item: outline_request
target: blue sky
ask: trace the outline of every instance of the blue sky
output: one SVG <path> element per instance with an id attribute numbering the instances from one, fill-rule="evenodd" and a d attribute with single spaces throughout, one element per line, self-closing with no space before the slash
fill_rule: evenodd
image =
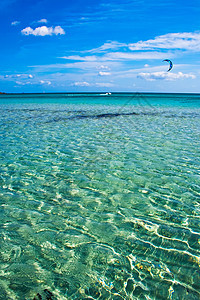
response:
<path id="1" fill-rule="evenodd" d="M 130 92 L 200 92 L 200 0 L 164 0 L 84 0 L 65 1 L 45 0 L 0 0 L 0 37 L 1 43 L 0 52 L 1 56 L 0 73 L 0 91 L 9 92 L 93 92 L 97 91 Z M 163 59 L 171 59 L 174 65 L 173 69 L 167 73 L 168 65 Z"/>

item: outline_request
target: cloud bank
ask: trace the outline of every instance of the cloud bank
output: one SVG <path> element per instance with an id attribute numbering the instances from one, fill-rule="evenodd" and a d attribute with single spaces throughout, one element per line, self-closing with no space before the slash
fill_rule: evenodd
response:
<path id="1" fill-rule="evenodd" d="M 190 85 L 198 88 L 198 82 L 194 79 L 199 77 L 199 71 L 198 64 L 194 65 L 189 64 L 188 55 L 193 55 L 200 50 L 200 32 L 185 32 L 181 33 L 171 33 L 149 39 L 142 41 L 138 41 L 134 43 L 122 43 L 114 41 L 108 41 L 96 48 L 92 48 L 82 51 L 75 50 L 67 51 L 56 58 L 65 60 L 54 64 L 30 66 L 35 68 L 38 73 L 42 72 L 50 74 L 50 80 L 54 77 L 54 73 L 60 74 L 56 80 L 52 79 L 53 86 L 58 85 L 59 81 L 64 88 L 67 81 L 68 87 L 76 87 L 77 89 L 90 90 L 97 88 L 107 88 L 112 90 L 124 88 L 131 91 L 135 85 L 138 89 L 164 89 L 165 84 L 160 88 L 160 82 L 167 82 L 167 86 L 171 86 L 172 89 L 181 88 L 186 91 Z M 167 72 L 167 66 L 162 61 L 167 58 L 173 59 L 174 67 L 172 71 Z M 31 34 L 40 35 L 35 30 L 29 28 L 26 34 Z M 49 33 L 49 28 L 44 26 L 39 28 L 46 28 L 47 33 L 52 34 L 53 27 Z M 189 84 L 186 84 L 187 79 Z"/>
<path id="2" fill-rule="evenodd" d="M 155 38 L 144 41 L 139 41 L 135 43 L 122 43 L 115 41 L 108 41 L 99 47 L 86 51 L 82 51 L 83 54 L 85 52 L 90 53 L 100 53 L 110 51 L 115 51 L 118 49 L 125 49 L 131 51 L 154 51 L 156 50 L 161 52 L 166 51 L 173 50 L 178 50 L 187 51 L 185 50 L 194 51 L 200 51 L 200 31 L 193 32 L 184 32 L 172 33 L 168 33 L 164 35 L 156 36 Z"/>
<path id="3" fill-rule="evenodd" d="M 86 86 L 90 86 L 90 84 L 89 83 L 84 81 L 85 82 L 75 82 L 71 85 L 75 86 L 79 86 L 83 87 Z"/>
<path id="4" fill-rule="evenodd" d="M 32 80 L 33 76 L 32 74 L 12 74 L 10 75 L 4 75 L 4 79 L 5 78 L 9 79 L 16 78 L 24 79 L 31 78 Z"/>
<path id="5" fill-rule="evenodd" d="M 187 79 L 185 78 L 195 79 L 196 77 L 195 75 L 189 74 L 185 74 L 181 72 L 175 73 L 158 72 L 155 72 L 151 73 L 139 73 L 137 77 L 141 79 L 144 79 L 148 81 L 162 80 L 166 80 L 170 81 L 178 79 Z"/>
<path id="6" fill-rule="evenodd" d="M 182 33 L 171 33 L 155 37 L 154 39 L 150 39 L 146 41 L 140 41 L 136 43 L 129 44 L 129 49 L 134 51 L 143 50 L 149 50 L 162 49 L 166 50 L 173 49 L 199 51 L 200 49 L 200 32 L 184 32 Z"/>
<path id="7" fill-rule="evenodd" d="M 98 82 L 94 83 L 93 81 L 93 83 L 89 83 L 85 81 L 81 82 L 75 82 L 72 84 L 71 84 L 72 86 L 83 87 L 111 87 L 115 86 L 111 83 L 104 82 L 100 83 Z"/>
<path id="8" fill-rule="evenodd" d="M 56 26 L 54 29 L 53 27 L 41 26 L 42 27 L 38 27 L 34 29 L 30 28 L 32 27 L 27 27 L 20 32 L 24 35 L 44 36 L 49 35 L 51 36 L 54 35 L 64 35 L 65 33 L 64 29 L 59 26 Z"/>

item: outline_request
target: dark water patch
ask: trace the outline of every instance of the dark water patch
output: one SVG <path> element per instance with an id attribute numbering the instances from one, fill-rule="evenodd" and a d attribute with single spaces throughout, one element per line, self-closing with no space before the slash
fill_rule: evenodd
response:
<path id="1" fill-rule="evenodd" d="M 112 113 L 92 114 L 84 114 L 68 116 L 59 116 L 49 120 L 44 123 L 46 123 L 57 122 L 69 120 L 82 119 L 100 119 L 107 118 L 109 119 L 117 117 L 126 116 L 157 116 L 161 115 L 166 118 L 196 118 L 200 116 L 198 113 L 194 113 L 176 114 L 166 114 L 166 112 L 162 112 L 156 111 L 158 112 L 118 112 Z"/>
<path id="2" fill-rule="evenodd" d="M 133 112 L 129 113 L 108 113 L 93 115 L 80 115 L 72 117 L 70 118 L 98 118 L 96 119 L 105 118 L 109 118 L 121 116 L 137 115 L 139 115 L 139 113 Z"/>
<path id="3" fill-rule="evenodd" d="M 69 110 L 65 109 L 59 110 L 55 109 L 53 110 L 41 108 L 32 108 L 34 109 L 26 108 L 15 108 L 13 109 L 2 109 L 2 111 L 9 112 L 40 112 L 45 113 L 43 112 L 54 113 L 64 113 L 62 112 L 69 113 L 84 113 L 87 111 L 85 110 Z"/>
<path id="4" fill-rule="evenodd" d="M 67 120 L 82 119 L 95 119 L 108 118 L 112 118 L 122 116 L 140 115 L 140 113 L 132 112 L 130 113 L 109 113 L 99 114 L 91 115 L 93 114 L 83 115 L 77 115 L 62 117 L 62 116 L 55 118 L 52 119 L 45 122 L 45 123 L 58 122 Z"/>
<path id="5" fill-rule="evenodd" d="M 46 123 L 56 122 L 68 120 L 79 119 L 94 119 L 109 118 L 113 118 L 123 116 L 139 116 L 144 115 L 153 116 L 159 114 L 159 113 L 150 112 L 148 113 L 135 113 L 137 112 L 123 113 L 118 112 L 116 113 L 107 113 L 99 114 L 91 115 L 93 114 L 83 115 L 77 115 L 73 116 L 61 117 L 55 118 L 51 120 L 48 120 Z"/>

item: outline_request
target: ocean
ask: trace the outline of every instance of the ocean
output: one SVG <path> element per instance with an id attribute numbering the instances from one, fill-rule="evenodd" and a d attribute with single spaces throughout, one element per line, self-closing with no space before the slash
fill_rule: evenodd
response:
<path id="1" fill-rule="evenodd" d="M 196 94 L 101 93 L 79 94 L 14 94 L 0 95 L 0 261 L 0 300 L 39 300 L 110 299 L 114 300 L 125 299 L 168 299 L 195 300 L 200 299 L 200 95 Z"/>

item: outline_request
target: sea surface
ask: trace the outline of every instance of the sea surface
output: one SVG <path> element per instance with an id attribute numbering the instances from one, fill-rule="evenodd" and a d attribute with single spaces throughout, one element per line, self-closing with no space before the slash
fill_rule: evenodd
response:
<path id="1" fill-rule="evenodd" d="M 109 299 L 116 300 L 125 299 L 146 299 L 200 300 L 200 94 L 105 94 L 20 94 L 0 95 L 0 300 L 40 300 Z"/>

